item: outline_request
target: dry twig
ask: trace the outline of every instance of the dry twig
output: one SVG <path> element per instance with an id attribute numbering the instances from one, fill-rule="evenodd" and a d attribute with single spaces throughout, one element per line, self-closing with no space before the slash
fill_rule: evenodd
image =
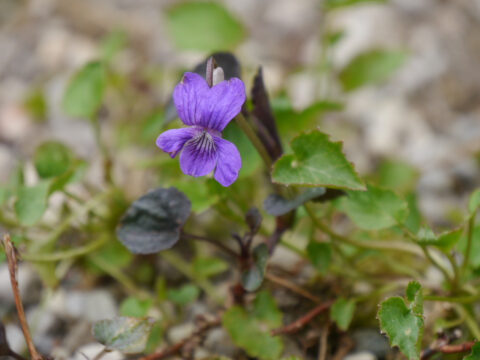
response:
<path id="1" fill-rule="evenodd" d="M 272 335 L 286 334 L 294 333 L 301 329 L 307 324 L 315 317 L 326 310 L 330 308 L 334 301 L 330 300 L 319 305 L 306 314 L 299 318 L 294 322 L 276 329 L 273 329 L 271 332 Z"/>
<path id="2" fill-rule="evenodd" d="M 16 279 L 17 269 L 17 257 L 16 250 L 10 239 L 10 235 L 5 235 L 3 239 L 3 244 L 7 260 L 13 294 L 16 307 L 22 330 L 27 344 L 28 350 L 30 354 L 32 360 L 43 360 L 43 358 L 37 351 L 33 343 L 29 330 L 19 292 L 17 278 Z"/>

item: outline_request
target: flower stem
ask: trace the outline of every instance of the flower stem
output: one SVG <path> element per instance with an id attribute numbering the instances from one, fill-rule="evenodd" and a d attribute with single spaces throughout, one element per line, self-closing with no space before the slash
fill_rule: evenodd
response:
<path id="1" fill-rule="evenodd" d="M 223 299 L 217 294 L 216 290 L 206 278 L 200 277 L 194 272 L 189 264 L 179 256 L 175 252 L 166 250 L 160 253 L 160 256 L 173 267 L 180 272 L 190 279 L 199 287 L 211 298 L 220 304 L 224 303 Z"/>
<path id="2" fill-rule="evenodd" d="M 460 282 L 463 279 L 468 266 L 471 249 L 472 244 L 473 240 L 473 233 L 475 221 L 475 214 L 474 214 L 472 215 L 471 215 L 468 223 L 467 234 L 467 245 L 462 265 L 460 269 L 459 277 L 460 275 Z"/>
<path id="3" fill-rule="evenodd" d="M 318 220 L 309 203 L 304 203 L 304 207 L 315 226 L 320 230 L 332 238 L 336 240 L 356 247 L 369 249 L 376 250 L 385 250 L 401 252 L 408 253 L 413 255 L 422 256 L 422 252 L 417 249 L 418 248 L 409 247 L 408 244 L 398 242 L 394 242 L 390 241 L 389 242 L 377 241 L 360 241 L 354 240 L 336 233 L 327 226 Z"/>
<path id="4" fill-rule="evenodd" d="M 459 316 L 464 318 L 465 319 L 465 323 L 467 326 L 472 335 L 475 339 L 480 339 L 480 329 L 478 326 L 476 321 L 465 307 L 466 306 L 457 305 L 456 304 L 455 309 Z"/>
<path id="5" fill-rule="evenodd" d="M 480 297 L 479 295 L 465 296 L 453 297 L 445 296 L 429 295 L 425 295 L 424 298 L 425 301 L 433 301 L 446 302 L 455 303 L 466 304 L 471 303 L 478 300 Z"/>
<path id="6" fill-rule="evenodd" d="M 21 254 L 22 259 L 29 261 L 36 262 L 52 262 L 64 260 L 73 258 L 85 255 L 94 251 L 106 244 L 109 238 L 107 236 L 103 236 L 97 240 L 90 243 L 84 246 L 69 250 L 43 254 L 41 253 L 25 253 Z"/>
<path id="7" fill-rule="evenodd" d="M 249 139 L 253 146 L 254 146 L 264 162 L 267 168 L 269 171 L 272 165 L 272 161 L 265 147 L 255 132 L 245 118 L 241 112 L 235 117 L 236 121 L 239 126 Z"/>

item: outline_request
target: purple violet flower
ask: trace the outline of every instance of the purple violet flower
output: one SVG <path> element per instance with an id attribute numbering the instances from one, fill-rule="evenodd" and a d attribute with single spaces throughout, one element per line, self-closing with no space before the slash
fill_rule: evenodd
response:
<path id="1" fill-rule="evenodd" d="M 222 139 L 222 131 L 226 126 L 240 111 L 245 99 L 245 90 L 243 82 L 238 78 L 222 81 L 210 88 L 205 80 L 198 74 L 187 72 L 181 82 L 176 85 L 173 94 L 173 99 L 179 118 L 188 127 L 179 129 L 166 130 L 157 138 L 156 143 L 159 148 L 168 153 L 173 158 L 180 152 L 179 160 L 181 169 L 184 174 L 195 177 L 204 176 L 214 170 L 214 179 L 224 186 L 229 186 L 237 179 L 241 164 L 241 157 L 235 145 L 227 140 Z"/>

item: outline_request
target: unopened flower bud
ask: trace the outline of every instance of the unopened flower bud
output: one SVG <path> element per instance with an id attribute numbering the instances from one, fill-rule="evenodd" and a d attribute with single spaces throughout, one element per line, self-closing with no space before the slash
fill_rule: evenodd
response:
<path id="1" fill-rule="evenodd" d="M 225 78 L 223 69 L 220 67 L 216 67 L 213 71 L 213 85 L 215 85 L 223 81 L 224 81 Z"/>

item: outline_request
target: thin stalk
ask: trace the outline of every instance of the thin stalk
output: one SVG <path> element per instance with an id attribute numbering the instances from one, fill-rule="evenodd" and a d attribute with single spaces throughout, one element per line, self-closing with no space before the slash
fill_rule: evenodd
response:
<path id="1" fill-rule="evenodd" d="M 457 305 L 454 307 L 459 316 L 464 318 L 465 319 L 465 323 L 469 329 L 474 339 L 480 339 L 480 329 L 478 326 L 476 321 L 465 307 L 466 306 Z"/>
<path id="2" fill-rule="evenodd" d="M 141 299 L 147 299 L 152 300 L 153 303 L 157 304 L 160 311 L 168 323 L 171 319 L 171 316 L 168 311 L 164 308 L 163 303 L 158 301 L 158 300 L 153 294 L 146 290 L 139 288 L 132 279 L 131 279 L 126 275 L 118 268 L 112 265 L 100 257 L 99 256 L 91 255 L 89 258 L 90 261 L 98 267 L 104 272 L 120 283 L 125 290 L 129 295 L 137 297 Z"/>
<path id="3" fill-rule="evenodd" d="M 160 253 L 161 257 L 177 270 L 183 274 L 187 277 L 199 287 L 211 298 L 215 301 L 220 304 L 224 303 L 223 299 L 217 294 L 216 290 L 207 279 L 199 276 L 193 271 L 189 263 L 184 260 L 173 251 L 164 251 Z"/>
<path id="4" fill-rule="evenodd" d="M 78 218 L 85 215 L 90 211 L 94 209 L 102 203 L 104 199 L 111 195 L 114 189 L 112 188 L 104 192 L 98 194 L 86 202 L 75 212 L 63 220 L 62 224 L 61 222 L 50 235 L 48 239 L 41 243 L 42 246 L 54 243 L 60 236 L 60 235 L 70 227 L 72 222 Z"/>
<path id="5" fill-rule="evenodd" d="M 428 250 L 426 246 L 421 246 L 421 248 L 426 257 L 437 269 L 441 271 L 447 281 L 454 287 L 454 282 L 453 277 L 449 274 L 448 270 L 433 257 Z"/>
<path id="6" fill-rule="evenodd" d="M 109 154 L 108 148 L 102 138 L 101 131 L 101 127 L 100 122 L 96 116 L 92 116 L 91 121 L 95 136 L 96 142 L 100 149 L 103 159 L 103 163 L 105 180 L 107 184 L 113 184 L 113 180 L 111 172 L 112 164 L 111 158 Z"/>
<path id="7" fill-rule="evenodd" d="M 308 203 L 304 203 L 304 207 L 315 226 L 320 230 L 332 238 L 344 243 L 357 247 L 368 249 L 377 250 L 384 250 L 391 251 L 402 252 L 422 257 L 423 253 L 416 248 L 410 247 L 407 243 L 388 241 L 390 242 L 376 241 L 360 241 L 354 240 L 336 233 L 327 226 L 318 220 L 312 209 Z"/>
<path id="8" fill-rule="evenodd" d="M 473 240 L 473 232 L 475 221 L 475 214 L 472 214 L 470 218 L 468 223 L 467 234 L 467 246 L 465 252 L 465 254 L 462 265 L 460 269 L 460 280 L 463 280 L 466 271 L 468 266 L 471 249 Z"/>
<path id="9" fill-rule="evenodd" d="M 430 295 L 426 295 L 422 298 L 426 301 L 433 301 L 446 302 L 453 303 L 466 304 L 471 303 L 477 301 L 480 297 L 480 295 L 466 296 L 452 297 L 446 296 Z"/>
<path id="10" fill-rule="evenodd" d="M 28 261 L 37 262 L 53 262 L 63 260 L 70 259 L 82 256 L 93 252 L 107 243 L 109 239 L 106 235 L 84 246 L 69 250 L 54 252 L 56 253 L 49 253 L 45 254 L 39 253 L 22 253 L 21 258 Z"/>
<path id="11" fill-rule="evenodd" d="M 182 232 L 181 236 L 185 238 L 189 238 L 194 240 L 206 242 L 213 245 L 221 250 L 226 253 L 235 258 L 238 257 L 238 254 L 227 246 L 221 242 L 204 236 L 201 236 L 188 233 Z"/>
<path id="12" fill-rule="evenodd" d="M 250 141 L 256 149 L 259 154 L 267 167 L 270 171 L 272 165 L 272 161 L 266 149 L 261 141 L 255 132 L 245 118 L 241 112 L 235 117 L 236 121 L 239 126 L 249 139 Z"/>

